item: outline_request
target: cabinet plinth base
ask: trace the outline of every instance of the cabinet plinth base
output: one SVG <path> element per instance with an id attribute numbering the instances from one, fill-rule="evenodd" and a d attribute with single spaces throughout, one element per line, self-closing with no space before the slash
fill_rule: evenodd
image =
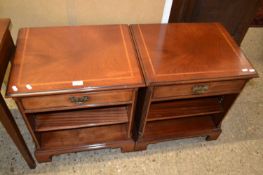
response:
<path id="1" fill-rule="evenodd" d="M 35 151 L 35 155 L 36 159 L 39 163 L 47 162 L 51 162 L 53 156 L 62 154 L 69 153 L 85 151 L 101 149 L 110 148 L 114 149 L 115 148 L 120 148 L 121 150 L 121 152 L 129 152 L 134 151 L 134 145 L 135 145 L 134 141 L 130 139 L 131 140 L 119 141 L 118 141 L 110 143 L 95 144 L 89 145 L 83 145 L 77 146 L 65 147 L 49 149 L 38 149 Z"/>
<path id="2" fill-rule="evenodd" d="M 210 134 L 206 137 L 206 141 L 208 141 L 217 140 L 221 133 L 221 131 L 219 132 L 214 132 Z"/>
<path id="3" fill-rule="evenodd" d="M 142 151 L 147 150 L 148 143 L 149 145 L 150 143 L 137 142 L 135 145 L 135 151 Z"/>
<path id="4" fill-rule="evenodd" d="M 50 154 L 47 154 L 43 152 L 40 152 L 36 150 L 35 153 L 35 157 L 36 159 L 39 163 L 50 162 L 52 161 L 52 156 L 54 155 Z"/>
<path id="5" fill-rule="evenodd" d="M 204 136 L 206 137 L 206 141 L 210 141 L 215 140 L 219 137 L 221 133 L 221 129 L 217 129 L 217 130 L 211 132 L 211 133 L 196 135 L 191 135 L 182 137 L 178 136 L 162 138 L 146 139 L 148 138 L 140 138 L 135 144 L 134 152 L 135 151 L 140 151 L 147 150 L 147 148 L 149 144 L 153 144 L 165 141 L 181 139 L 186 138 L 191 138 L 200 136 Z"/>

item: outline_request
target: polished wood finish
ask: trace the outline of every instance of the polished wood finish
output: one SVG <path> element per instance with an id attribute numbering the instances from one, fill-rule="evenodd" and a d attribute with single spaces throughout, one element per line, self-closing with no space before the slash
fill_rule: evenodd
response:
<path id="1" fill-rule="evenodd" d="M 54 148 L 63 146 L 82 145 L 93 144 L 109 142 L 113 141 L 126 140 L 127 138 L 127 124 L 124 124 L 120 125 L 116 125 L 104 126 L 96 127 L 82 128 L 74 130 L 67 130 L 48 132 L 44 132 L 41 137 L 41 146 L 43 149 L 48 148 Z M 86 134 L 88 133 L 93 133 L 91 134 Z"/>
<path id="2" fill-rule="evenodd" d="M 36 145 L 35 155 L 38 162 L 44 162 L 51 161 L 52 156 L 65 153 L 104 148 L 121 148 L 122 152 L 146 149 L 148 144 L 166 140 L 199 136 L 207 136 L 207 140 L 213 140 L 218 138 L 221 132 L 221 123 L 230 108 L 248 80 L 257 76 L 256 71 L 223 26 L 217 23 L 185 24 L 155 24 L 133 25 L 129 27 L 124 25 L 98 26 L 59 27 L 43 28 L 27 28 L 20 30 L 17 49 L 12 65 L 11 76 L 8 84 L 7 95 L 15 100 Z"/>
<path id="3" fill-rule="evenodd" d="M 30 168 L 35 168 L 36 166 L 34 159 L 33 159 L 29 150 L 27 146 L 13 117 L 10 111 L 7 106 L 3 97 L 0 92 L 0 120 L 9 135 L 13 141 L 20 152 L 22 156 Z M 1 87 L 9 61 L 12 56 L 14 52 L 14 46 L 13 41 L 11 37 L 9 29 L 10 21 L 9 19 L 0 19 L 0 87 Z"/>
<path id="4" fill-rule="evenodd" d="M 8 134 L 11 138 L 12 140 L 15 144 L 17 148 L 29 167 L 33 170 L 36 166 L 36 164 L 26 144 L 22 135 L 21 134 L 19 129 L 17 125 L 2 96 L 1 94 L 0 96 L 0 120 L 2 124 L 6 130 Z M 3 149 L 2 151 L 4 151 Z"/>
<path id="5" fill-rule="evenodd" d="M 179 98 L 184 98 L 194 96 L 209 96 L 213 95 L 224 94 L 239 93 L 242 89 L 244 85 L 247 82 L 244 80 L 231 80 L 233 81 L 229 81 L 209 82 L 204 82 L 192 84 L 183 84 L 175 85 L 159 86 L 155 88 L 154 89 L 153 96 L 153 100 L 158 100 L 168 98 L 174 98 L 172 99 Z M 201 86 L 199 85 L 204 85 L 208 87 L 208 89 L 202 93 L 197 93 L 193 92 L 193 88 L 196 86 Z"/>
<path id="6" fill-rule="evenodd" d="M 125 123 L 128 123 L 128 114 L 127 107 L 123 106 L 121 107 L 117 107 L 96 109 L 86 109 L 74 111 L 66 112 L 52 112 L 36 114 L 34 117 L 35 117 L 35 131 L 40 132 L 45 131 L 49 131 L 67 129 L 71 129 L 85 127 L 90 127 L 106 125 Z"/>
<path id="7" fill-rule="evenodd" d="M 131 28 L 146 82 L 147 88 L 143 89 L 140 97 L 143 101 L 140 108 L 138 106 L 137 130 L 135 150 L 141 150 L 146 149 L 148 144 L 155 143 L 166 140 L 199 136 L 207 136 L 206 140 L 214 140 L 218 138 L 221 132 L 221 124 L 228 111 L 243 88 L 248 80 L 258 75 L 241 50 L 226 31 L 223 26 L 217 23 L 183 23 L 181 24 L 152 24 L 132 25 Z"/>
<path id="8" fill-rule="evenodd" d="M 150 107 L 149 112 L 147 119 L 147 121 L 151 121 L 167 119 L 178 118 L 193 116 L 209 115 L 216 114 L 223 112 L 223 109 L 219 101 L 220 101 L 220 97 L 207 97 L 205 98 L 184 99 L 183 99 L 171 101 L 152 103 Z"/>
<path id="9" fill-rule="evenodd" d="M 121 150 L 124 152 L 132 151 L 134 146 L 134 142 L 130 139 L 127 138 L 127 124 L 122 124 L 120 125 L 115 125 L 95 127 L 87 128 L 83 128 L 71 130 L 65 130 L 49 132 L 43 132 L 41 139 L 41 149 L 36 150 L 35 155 L 38 161 L 43 162 L 51 161 L 51 155 L 72 152 L 88 150 L 100 149 L 109 147 L 114 148 L 121 146 Z"/>
<path id="10" fill-rule="evenodd" d="M 174 82 L 181 83 L 190 82 L 200 82 L 200 79 L 212 81 L 213 80 L 242 79 L 254 77 L 255 73 L 248 70 L 253 68 L 241 50 L 226 31 L 223 26 L 217 23 L 206 23 L 202 24 L 190 23 L 184 23 L 180 24 L 174 24 L 164 25 L 157 24 L 133 25 L 132 28 L 138 50 L 140 54 L 142 65 L 145 70 L 146 81 L 148 85 L 169 83 Z M 242 71 L 243 69 L 247 69 L 247 71 Z"/>
<path id="11" fill-rule="evenodd" d="M 5 74 L 8 64 L 10 60 L 13 55 L 15 47 L 9 30 L 10 22 L 10 20 L 8 19 L 0 19 L 0 56 L 0 85 L 2 85 L 5 75 Z"/>
<path id="12" fill-rule="evenodd" d="M 16 53 L 13 62 L 7 92 L 7 96 L 15 99 L 34 141 L 36 145 L 35 155 L 38 162 L 44 162 L 51 161 L 52 156 L 65 153 L 96 149 L 105 148 L 121 148 L 122 152 L 126 152 L 134 150 L 133 130 L 135 110 L 138 88 L 144 86 L 144 81 L 136 54 L 129 28 L 127 25 L 110 25 L 106 26 L 86 26 L 64 27 L 26 28 L 20 30 L 18 37 L 18 43 Z"/>
<path id="13" fill-rule="evenodd" d="M 132 103 L 133 90 L 117 90 L 113 91 L 104 91 L 92 93 L 81 93 L 73 94 L 53 95 L 45 96 L 27 97 L 22 99 L 21 101 L 26 112 L 37 112 L 42 111 L 57 110 L 66 109 L 83 108 L 95 106 L 101 106 L 117 104 L 126 103 Z M 82 104 L 75 103 L 70 100 L 71 97 L 79 98 L 83 97 L 87 97 L 87 101 L 82 103 Z"/>
<path id="14" fill-rule="evenodd" d="M 12 69 L 9 84 L 7 91 L 7 96 L 17 97 L 33 95 L 66 93 L 84 91 L 104 90 L 105 89 L 132 87 L 139 87 L 143 84 L 143 80 L 138 63 L 135 50 L 131 38 L 129 29 L 127 25 L 110 25 L 106 26 L 85 26 L 63 27 L 24 28 L 19 31 L 15 58 L 12 63 Z M 16 86 L 18 90 L 13 92 L 12 86 Z M 80 83 L 77 82 L 76 86 L 72 85 L 76 81 L 83 81 Z M 33 87 L 28 89 L 27 85 Z"/>
<path id="15" fill-rule="evenodd" d="M 260 6 L 260 0 L 236 0 L 232 1 L 226 0 L 173 0 L 169 21 L 170 23 L 179 22 L 218 22 L 222 23 L 238 44 L 240 44 L 246 33 L 249 27 L 249 26 L 256 14 L 257 10 Z"/>
<path id="16" fill-rule="evenodd" d="M 213 130 L 218 130 L 214 124 L 213 119 L 209 116 L 202 116 L 200 117 L 193 117 L 183 118 L 171 120 L 164 120 L 157 122 L 149 122 L 146 127 L 145 130 L 144 134 L 142 138 L 145 140 L 149 141 L 159 139 L 167 139 L 177 137 L 182 138 L 187 137 L 200 136 L 204 136 L 208 134 L 206 133 L 213 132 Z"/>

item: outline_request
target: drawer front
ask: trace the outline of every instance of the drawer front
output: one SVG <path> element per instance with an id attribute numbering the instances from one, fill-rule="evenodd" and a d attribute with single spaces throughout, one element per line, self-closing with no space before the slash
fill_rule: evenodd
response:
<path id="1" fill-rule="evenodd" d="M 113 91 L 104 91 L 93 93 L 85 93 L 71 94 L 55 95 L 36 97 L 28 97 L 21 99 L 22 104 L 25 110 L 40 110 L 54 108 L 76 108 L 84 106 L 95 106 L 108 105 L 112 104 L 119 103 L 131 102 L 132 100 L 133 90 L 117 90 Z"/>
<path id="2" fill-rule="evenodd" d="M 192 96 L 203 96 L 216 94 L 220 94 L 239 93 L 242 89 L 243 87 L 246 82 L 246 80 L 235 80 L 231 81 L 227 81 L 213 82 L 202 83 L 188 84 L 172 85 L 155 87 L 154 90 L 153 95 L 153 99 L 169 98 L 187 96 L 191 97 Z"/>

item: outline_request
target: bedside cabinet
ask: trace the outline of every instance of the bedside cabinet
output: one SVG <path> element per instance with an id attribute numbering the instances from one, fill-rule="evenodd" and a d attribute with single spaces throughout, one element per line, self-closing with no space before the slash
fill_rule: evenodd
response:
<path id="1" fill-rule="evenodd" d="M 12 63 L 12 68 L 8 85 L 7 93 L 7 97 L 12 97 L 16 102 L 35 143 L 36 147 L 35 155 L 38 162 L 44 162 L 51 161 L 52 156 L 65 153 L 96 149 L 105 148 L 121 148 L 122 152 L 133 151 L 135 143 L 132 138 L 132 128 L 138 88 L 144 86 L 144 80 L 139 66 L 128 25 L 109 25 L 107 26 L 88 26 L 64 27 L 25 28 L 21 29 L 18 36 L 16 53 Z"/>
<path id="2" fill-rule="evenodd" d="M 140 98 L 144 102 L 138 107 L 137 128 L 137 140 L 135 150 L 141 150 L 146 149 L 148 144 L 154 143 L 165 140 L 184 138 L 199 136 L 207 136 L 207 140 L 213 140 L 218 138 L 221 132 L 221 124 L 229 109 L 245 85 L 248 80 L 257 76 L 256 72 L 237 45 L 223 27 L 219 23 L 183 24 L 156 24 L 132 25 L 131 28 L 145 78 L 147 88 L 140 90 Z"/>

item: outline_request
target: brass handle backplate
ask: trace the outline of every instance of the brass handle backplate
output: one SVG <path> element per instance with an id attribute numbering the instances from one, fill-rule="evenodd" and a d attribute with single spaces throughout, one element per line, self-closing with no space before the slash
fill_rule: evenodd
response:
<path id="1" fill-rule="evenodd" d="M 194 85 L 192 89 L 193 94 L 202 94 L 208 91 L 209 88 L 208 85 Z"/>
<path id="2" fill-rule="evenodd" d="M 73 104 L 78 104 L 78 105 L 86 103 L 88 101 L 88 97 L 87 96 L 77 97 L 71 96 L 73 97 L 69 97 L 70 102 L 75 103 Z"/>

